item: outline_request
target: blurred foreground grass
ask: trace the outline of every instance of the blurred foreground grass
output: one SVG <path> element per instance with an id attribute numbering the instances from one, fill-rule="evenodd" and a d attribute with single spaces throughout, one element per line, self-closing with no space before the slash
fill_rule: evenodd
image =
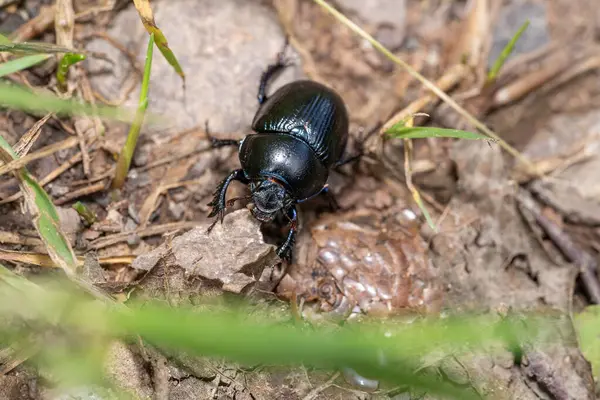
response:
<path id="1" fill-rule="evenodd" d="M 279 321 L 271 317 L 268 309 L 257 314 L 241 304 L 234 307 L 170 307 L 159 303 L 129 304 L 125 307 L 95 300 L 61 278 L 33 283 L 0 266 L 0 319 L 14 323 L 3 325 L 1 339 L 9 347 L 16 339 L 38 337 L 39 353 L 34 360 L 44 360 L 43 367 L 51 370 L 54 376 L 64 378 L 57 385 L 74 385 L 97 384 L 104 381 L 101 365 L 110 343 L 116 339 L 135 343 L 138 335 L 147 343 L 165 351 L 183 351 L 190 355 L 216 357 L 246 365 L 267 364 L 273 366 L 298 365 L 334 370 L 344 367 L 351 367 L 363 375 L 395 385 L 463 399 L 475 398 L 470 390 L 458 388 L 424 371 L 417 372 L 422 357 L 430 353 L 443 351 L 453 354 L 485 350 L 489 355 L 499 348 L 509 348 L 518 358 L 521 344 L 549 345 L 560 341 L 557 328 L 563 319 L 553 314 L 506 317 L 496 315 L 458 316 L 411 321 L 393 320 L 350 324 L 336 328 L 297 325 L 292 319 Z M 63 343 L 63 347 L 40 345 L 40 339 L 52 343 Z M 66 373 L 76 366 L 77 373 Z"/>

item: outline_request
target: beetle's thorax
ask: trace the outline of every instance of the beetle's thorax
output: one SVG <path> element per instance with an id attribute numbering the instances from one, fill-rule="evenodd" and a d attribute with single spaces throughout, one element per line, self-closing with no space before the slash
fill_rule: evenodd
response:
<path id="1" fill-rule="evenodd" d="M 328 178 L 328 170 L 319 159 L 310 146 L 300 139 L 287 134 L 264 133 L 262 134 L 252 134 L 247 136 L 241 145 L 239 154 L 241 165 L 247 178 L 251 180 L 256 181 L 272 178 L 295 200 L 303 200 L 320 192 Z"/>
<path id="2" fill-rule="evenodd" d="M 316 82 L 308 80 L 298 80 L 285 85 L 275 92 L 258 110 L 252 123 L 253 130 L 259 133 L 282 133 L 298 137 L 310 146 L 320 160 L 328 168 L 335 164 L 342 155 L 346 145 L 348 129 L 348 117 L 345 105 L 340 96 L 330 88 Z"/>

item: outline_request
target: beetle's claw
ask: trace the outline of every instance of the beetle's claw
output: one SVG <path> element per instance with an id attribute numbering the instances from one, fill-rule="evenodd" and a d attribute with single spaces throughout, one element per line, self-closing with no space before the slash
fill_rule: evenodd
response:
<path id="1" fill-rule="evenodd" d="M 283 245 L 279 247 L 278 247 L 276 251 L 276 254 L 283 260 L 289 263 L 291 263 L 292 259 L 292 252 L 290 246 L 287 246 Z"/>
<path id="2" fill-rule="evenodd" d="M 207 233 L 210 233 L 215 226 L 220 220 L 221 224 L 223 223 L 225 213 L 225 209 L 220 207 L 214 207 L 212 211 L 209 215 L 208 218 L 216 217 L 213 222 L 209 227 L 207 230 Z"/>
<path id="3" fill-rule="evenodd" d="M 208 234 L 210 233 L 215 226 L 218 221 L 218 219 L 215 219 L 213 222 L 208 228 L 206 232 Z"/>

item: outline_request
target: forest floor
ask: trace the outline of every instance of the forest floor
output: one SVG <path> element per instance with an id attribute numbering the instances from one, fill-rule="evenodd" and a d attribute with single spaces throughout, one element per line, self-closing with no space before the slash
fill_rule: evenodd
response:
<path id="1" fill-rule="evenodd" d="M 539 175 L 528 173 L 524 164 L 495 143 L 441 138 L 414 140 L 412 179 L 439 231 L 430 229 L 406 185 L 404 142 L 397 140 L 382 141 L 379 131 L 388 122 L 420 111 L 430 116 L 416 118 L 416 124 L 475 131 L 470 124 L 408 74 L 310 0 L 243 1 L 159 0 L 152 2 L 156 20 L 186 73 L 185 86 L 169 64 L 155 50 L 148 110 L 167 117 L 168 126 L 143 130 L 124 189 L 116 200 L 110 188 L 117 156 L 127 137 L 128 125 L 85 118 L 49 118 L 29 153 L 35 154 L 46 146 L 76 137 L 72 145 L 28 163 L 29 172 L 39 179 L 55 174 L 44 186 L 59 210 L 63 227 L 78 255 L 85 256 L 95 284 L 112 295 L 166 300 L 169 304 L 187 304 L 199 295 L 258 294 L 281 305 L 282 313 L 290 313 L 289 302 L 304 299 L 304 314 L 341 315 L 353 310 L 369 313 L 475 310 L 493 313 L 549 307 L 575 315 L 600 300 L 597 266 L 600 249 L 600 71 L 600 14 L 595 0 L 418 1 L 408 0 L 336 0 L 333 4 L 408 64 L 436 83 L 538 168 Z M 240 164 L 234 149 L 209 150 L 205 125 L 214 137 L 240 139 L 250 133 L 260 75 L 281 49 L 287 36 L 291 40 L 287 54 L 294 62 L 275 81 L 269 91 L 295 79 L 309 78 L 332 86 L 345 100 L 351 122 L 349 154 L 369 132 L 363 159 L 330 176 L 329 184 L 342 210 L 332 213 L 326 201 L 316 199 L 300 206 L 300 230 L 292 265 L 286 266 L 274 254 L 274 245 L 287 232 L 278 225 L 261 227 L 241 202 L 229 209 L 224 223 L 207 236 L 209 204 L 219 181 Z M 352 385 L 351 375 L 303 369 L 245 369 L 212 360 L 148 358 L 132 347 L 116 344 L 109 370 L 115 380 L 142 398 L 173 399 L 405 399 L 403 390 Z M 446 379 L 485 395 L 524 399 L 596 399 L 592 369 L 577 344 L 531 351 L 520 364 L 510 354 L 430 360 Z M 73 1 L 76 16 L 74 44 L 94 54 L 73 70 L 71 85 L 89 88 L 95 102 L 136 107 L 148 36 L 131 1 L 119 2 L 113 11 L 98 10 L 104 1 Z M 48 268 L 23 255 L 46 252 L 22 207 L 18 181 L 6 174 L 0 177 L 0 260 L 24 274 L 41 274 Z M 25 0 L 0 6 L 0 32 L 55 43 L 52 9 L 46 0 Z M 25 362 L 0 375 L 0 398 L 33 399 L 50 397 Z M 0 133 L 12 146 L 39 120 L 21 111 L 1 110 Z M 486 73 L 524 21 L 531 21 L 493 87 L 483 90 Z M 55 60 L 10 77 L 16 82 L 51 87 Z M 384 306 L 356 289 L 356 281 L 396 297 Z M 80 200 L 98 219 L 90 225 L 71 207 Z M 227 198 L 246 196 L 247 187 L 234 182 Z M 341 268 L 343 280 L 332 279 Z"/>

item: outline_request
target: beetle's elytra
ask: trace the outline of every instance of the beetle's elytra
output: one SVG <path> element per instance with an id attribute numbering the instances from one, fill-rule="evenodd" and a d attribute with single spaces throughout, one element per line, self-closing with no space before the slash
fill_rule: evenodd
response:
<path id="1" fill-rule="evenodd" d="M 342 160 L 348 137 L 348 114 L 342 98 L 333 90 L 322 84 L 308 80 L 295 81 L 283 86 L 267 99 L 266 88 L 273 75 L 288 65 L 284 57 L 285 47 L 275 64 L 269 66 L 262 75 L 259 86 L 258 95 L 259 108 L 252 122 L 253 132 L 240 141 L 229 139 L 212 139 L 212 147 L 238 146 L 241 168 L 233 171 L 219 184 L 209 205 L 213 207 L 209 217 L 217 217 L 209 230 L 224 216 L 226 206 L 226 192 L 231 181 L 236 180 L 249 185 L 253 206 L 252 213 L 260 222 L 272 221 L 280 211 L 289 217 L 291 226 L 286 240 L 276 249 L 279 257 L 289 260 L 295 237 L 297 221 L 296 205 L 319 194 L 331 195 L 328 191 L 327 182 L 330 170 L 349 161 Z M 232 204 L 236 199 L 232 199 L 227 204 Z"/>

